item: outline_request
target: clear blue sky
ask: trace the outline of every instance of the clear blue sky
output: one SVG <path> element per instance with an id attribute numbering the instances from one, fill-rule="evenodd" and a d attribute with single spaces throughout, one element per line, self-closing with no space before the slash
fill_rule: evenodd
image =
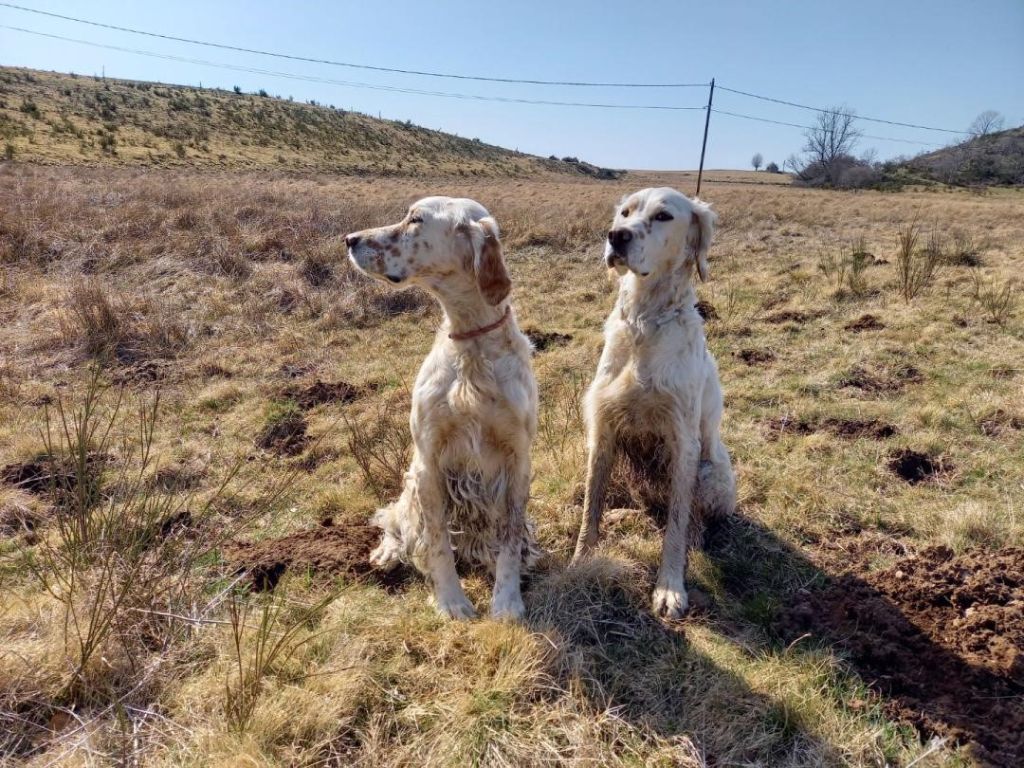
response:
<path id="1" fill-rule="evenodd" d="M 707 82 L 714 76 L 721 85 L 815 106 L 846 104 L 864 115 L 955 129 L 965 128 L 980 111 L 993 108 L 1005 114 L 1008 126 L 1024 123 L 1024 0 L 859 0 L 855 2 L 742 2 L 738 0 L 645 3 L 592 1 L 479 3 L 455 1 L 243 2 L 239 0 L 156 2 L 12 0 L 21 5 L 124 26 L 254 48 L 389 67 L 519 78 L 606 81 Z M 537 154 L 573 155 L 607 166 L 626 168 L 695 168 L 699 157 L 704 112 L 633 111 L 479 102 L 378 91 L 238 72 L 55 41 L 0 28 L 0 64 L 109 76 L 271 92 L 405 120 Z M 229 52 L 95 28 L 0 7 L 0 23 L 130 48 L 317 77 L 430 90 L 549 100 L 699 106 L 706 102 L 707 90 L 580 88 L 490 84 L 361 71 Z M 754 151 L 780 163 L 802 144 L 801 130 L 713 114 L 706 166 L 713 168 L 746 168 Z M 716 108 L 805 125 L 814 113 L 716 91 Z M 864 133 L 943 144 L 954 137 L 915 129 L 865 123 Z M 875 148 L 881 158 L 928 148 L 864 138 L 858 151 Z"/>

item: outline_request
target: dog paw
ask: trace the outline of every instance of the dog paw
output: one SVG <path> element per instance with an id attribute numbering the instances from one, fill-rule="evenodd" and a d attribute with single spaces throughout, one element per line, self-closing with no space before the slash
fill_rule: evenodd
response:
<path id="1" fill-rule="evenodd" d="M 521 620 L 525 613 L 525 607 L 521 595 L 517 593 L 516 595 L 502 596 L 496 596 L 493 601 L 491 611 L 491 617 L 496 620 L 503 620 L 516 621 Z"/>
<path id="2" fill-rule="evenodd" d="M 447 618 L 459 620 L 467 620 L 475 618 L 477 615 L 475 608 L 464 594 L 442 597 L 437 597 L 435 602 L 438 612 L 443 616 Z"/>
<path id="3" fill-rule="evenodd" d="M 685 587 L 676 588 L 658 585 L 655 589 L 652 596 L 652 608 L 655 615 L 671 620 L 677 620 L 683 618 L 687 611 L 689 606 L 688 596 Z"/>
<path id="4" fill-rule="evenodd" d="M 379 569 L 387 571 L 392 569 L 397 566 L 400 560 L 400 556 L 399 545 L 386 537 L 371 553 L 369 558 L 371 565 Z"/>

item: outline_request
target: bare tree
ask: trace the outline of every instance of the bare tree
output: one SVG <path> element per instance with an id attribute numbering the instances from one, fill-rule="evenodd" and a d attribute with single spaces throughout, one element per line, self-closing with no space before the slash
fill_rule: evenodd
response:
<path id="1" fill-rule="evenodd" d="M 850 154 L 862 135 L 855 125 L 856 116 L 854 110 L 844 107 L 834 107 L 829 110 L 817 114 L 817 124 L 806 132 L 804 151 L 812 162 L 816 162 L 827 168 L 839 158 Z"/>
<path id="2" fill-rule="evenodd" d="M 761 166 L 763 162 L 763 156 L 759 153 L 755 153 L 751 159 L 751 163 L 755 171 L 758 171 Z"/>
<path id="3" fill-rule="evenodd" d="M 983 136 L 1002 130 L 1004 123 L 1004 118 L 1002 114 L 994 110 L 986 110 L 979 114 L 967 129 L 973 138 L 977 138 Z"/>

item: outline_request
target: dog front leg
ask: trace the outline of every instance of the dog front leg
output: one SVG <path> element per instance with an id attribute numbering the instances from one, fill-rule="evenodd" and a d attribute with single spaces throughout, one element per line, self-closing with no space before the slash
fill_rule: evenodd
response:
<path id="1" fill-rule="evenodd" d="M 652 607 L 655 614 L 670 619 L 681 619 L 688 609 L 688 597 L 685 582 L 685 574 L 687 563 L 688 534 L 700 454 L 700 445 L 697 435 L 697 425 L 677 425 L 677 435 L 672 443 L 671 482 L 670 500 L 661 561 L 656 584 L 652 597 Z"/>
<path id="2" fill-rule="evenodd" d="M 439 612 L 446 617 L 458 619 L 468 619 L 476 617 L 476 611 L 464 593 L 457 572 L 445 513 L 444 496 L 447 492 L 440 474 L 426 465 L 418 474 L 416 492 L 419 511 L 422 522 L 422 543 L 425 568 L 431 579 L 435 603 Z"/>
<path id="3" fill-rule="evenodd" d="M 612 430 L 602 419 L 599 412 L 594 418 L 588 441 L 589 449 L 583 516 L 573 559 L 574 564 L 586 558 L 596 545 L 598 540 L 601 514 L 609 478 L 616 455 L 615 437 Z"/>
<path id="4" fill-rule="evenodd" d="M 526 507 L 528 500 L 530 476 L 530 468 L 528 458 L 517 468 L 516 475 L 508 491 L 506 519 L 498 524 L 498 540 L 499 548 L 495 572 L 495 583 L 492 598 L 491 614 L 493 618 L 517 620 L 523 617 L 525 609 L 521 595 L 521 571 L 526 530 Z"/>

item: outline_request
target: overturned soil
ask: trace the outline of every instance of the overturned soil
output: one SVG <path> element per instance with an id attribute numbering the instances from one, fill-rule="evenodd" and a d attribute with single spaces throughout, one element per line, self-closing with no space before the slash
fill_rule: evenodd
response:
<path id="1" fill-rule="evenodd" d="M 543 331 L 532 327 L 523 330 L 524 335 L 529 339 L 534 348 L 535 352 L 540 353 L 544 352 L 553 347 L 565 346 L 573 339 L 572 335 L 551 331 Z"/>
<path id="2" fill-rule="evenodd" d="M 948 472 L 952 469 L 948 462 L 936 457 L 910 449 L 905 449 L 893 455 L 888 464 L 890 470 L 908 483 L 913 485 L 935 479 L 939 476 Z"/>
<path id="3" fill-rule="evenodd" d="M 769 314 L 764 318 L 765 322 L 773 324 L 780 324 L 790 322 L 801 324 L 824 316 L 825 312 L 818 310 L 809 311 L 791 310 L 783 310 Z"/>
<path id="4" fill-rule="evenodd" d="M 281 398 L 293 400 L 304 410 L 330 403 L 347 404 L 364 396 L 367 392 L 367 388 L 351 384 L 342 380 L 335 382 L 326 382 L 319 379 L 307 386 L 290 386 L 282 390 Z"/>
<path id="5" fill-rule="evenodd" d="M 866 313 L 855 320 L 851 321 L 844 325 L 845 330 L 853 332 L 859 332 L 871 330 L 880 330 L 886 327 L 884 323 L 874 314 Z"/>
<path id="6" fill-rule="evenodd" d="M 770 349 L 745 348 L 735 353 L 735 356 L 747 364 L 752 366 L 763 364 L 769 364 L 775 360 L 775 355 Z"/>
<path id="7" fill-rule="evenodd" d="M 8 464 L 0 468 L 0 482 L 7 484 L 29 493 L 38 494 L 58 493 L 69 491 L 77 486 L 76 467 L 68 460 L 55 458 L 45 455 L 41 455 L 23 462 Z M 108 454 L 91 453 L 86 457 L 86 467 L 89 473 L 99 472 L 102 466 L 114 458 Z"/>
<path id="8" fill-rule="evenodd" d="M 895 393 L 901 390 L 908 384 L 922 382 L 924 378 L 921 372 L 915 366 L 900 364 L 888 368 L 884 367 L 875 369 L 862 366 L 855 366 L 845 375 L 839 379 L 838 384 L 839 388 L 847 388 L 856 389 L 868 394 L 876 394 Z"/>
<path id="9" fill-rule="evenodd" d="M 808 435 L 817 432 L 828 432 L 839 438 L 859 439 L 863 438 L 881 440 L 890 438 L 898 434 L 898 429 L 893 425 L 877 419 L 869 419 L 830 417 L 822 419 L 806 419 L 784 415 L 769 420 L 766 425 L 769 436 L 777 439 L 782 434 Z"/>
<path id="10" fill-rule="evenodd" d="M 716 309 L 710 302 L 703 300 L 698 300 L 695 305 L 695 309 L 704 321 L 715 320 L 720 319 Z"/>
<path id="11" fill-rule="evenodd" d="M 327 518 L 318 527 L 304 530 L 279 538 L 254 542 L 234 542 L 224 548 L 223 557 L 239 573 L 248 572 L 255 589 L 262 591 L 274 589 L 286 572 L 303 573 L 329 577 L 342 576 L 376 583 L 388 588 L 394 588 L 405 582 L 410 572 L 402 566 L 387 573 L 374 569 L 369 562 L 369 554 L 380 542 L 380 529 L 364 524 L 335 524 Z"/>
<path id="12" fill-rule="evenodd" d="M 780 615 L 782 634 L 789 643 L 807 635 L 841 650 L 862 680 L 882 695 L 887 715 L 913 724 L 925 737 L 944 736 L 966 746 L 983 765 L 1024 765 L 1024 548 L 971 552 L 957 556 L 946 547 L 932 547 L 915 555 L 903 556 L 887 568 L 843 573 L 833 578 L 819 591 L 801 590 Z"/>

